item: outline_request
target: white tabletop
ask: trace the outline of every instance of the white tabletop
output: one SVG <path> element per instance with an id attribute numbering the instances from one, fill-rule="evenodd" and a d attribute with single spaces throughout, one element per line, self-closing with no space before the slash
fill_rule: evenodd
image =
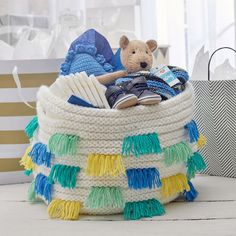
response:
<path id="1" fill-rule="evenodd" d="M 166 213 L 164 216 L 145 219 L 137 221 L 123 221 L 122 215 L 104 216 L 81 216 L 80 221 L 65 221 L 48 219 L 46 207 L 43 203 L 38 203 L 30 204 L 26 199 L 28 184 L 6 185 L 0 186 L 0 236 L 34 236 L 38 235 L 47 236 L 68 236 L 72 235 L 83 236 L 90 236 L 94 235 L 111 236 L 140 236 L 167 236 L 171 235 L 178 236 L 202 236 L 223 236 L 236 235 L 236 179 L 218 177 L 202 176 L 198 176 L 193 182 L 199 193 L 198 199 L 193 203 L 178 201 L 171 203 L 166 206 Z"/>

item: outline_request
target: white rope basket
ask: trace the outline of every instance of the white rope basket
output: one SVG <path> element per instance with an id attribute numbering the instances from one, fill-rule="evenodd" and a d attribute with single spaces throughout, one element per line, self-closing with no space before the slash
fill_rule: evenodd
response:
<path id="1" fill-rule="evenodd" d="M 46 203 L 50 203 L 48 212 L 51 217 L 67 219 L 77 219 L 79 213 L 84 214 L 110 214 L 126 212 L 126 219 L 128 214 L 135 214 L 134 203 L 147 204 L 143 202 L 155 199 L 161 204 L 165 204 L 173 200 L 182 192 L 191 191 L 186 177 L 188 161 L 198 150 L 197 140 L 190 142 L 189 133 L 185 126 L 192 121 L 194 105 L 194 93 L 191 84 L 187 83 L 186 88 L 182 93 L 158 105 L 146 106 L 138 106 L 122 110 L 86 108 L 70 104 L 52 93 L 48 87 L 42 86 L 38 93 L 37 111 L 38 119 L 38 128 L 31 142 L 33 147 L 39 143 L 47 148 L 43 152 L 52 153 L 52 157 L 50 165 L 45 166 L 43 161 L 32 154 L 32 159 L 35 163 L 33 168 L 35 179 L 34 186 L 37 196 L 43 198 Z M 39 175 L 46 181 L 50 178 L 51 196 L 44 195 L 45 189 L 44 183 L 36 183 Z M 147 216 L 156 215 L 149 209 L 149 213 L 138 213 L 129 219 L 136 219 Z M 152 147 L 154 141 L 149 140 L 156 136 L 160 146 L 160 152 Z M 143 169 L 147 170 L 140 181 L 135 175 Z M 136 147 L 126 143 L 128 137 L 138 142 Z M 69 171 L 70 167 L 77 168 L 77 173 L 73 175 Z M 157 174 L 154 178 L 151 173 L 158 173 L 160 180 L 159 187 L 157 181 Z M 52 175 L 52 170 L 56 166 L 62 168 Z M 92 195 L 96 193 L 97 202 L 93 204 Z M 76 138 L 75 144 L 68 141 Z M 65 149 L 62 142 L 68 142 Z M 109 199 L 104 195 L 109 193 Z M 68 186 L 67 182 L 74 183 Z M 117 194 L 112 194 L 113 189 Z M 150 133 L 152 137 L 146 137 Z M 68 145 L 73 149 L 72 153 Z M 68 172 L 64 171 L 68 166 Z M 149 180 L 149 187 L 146 186 Z M 56 140 L 55 135 L 59 135 Z"/>

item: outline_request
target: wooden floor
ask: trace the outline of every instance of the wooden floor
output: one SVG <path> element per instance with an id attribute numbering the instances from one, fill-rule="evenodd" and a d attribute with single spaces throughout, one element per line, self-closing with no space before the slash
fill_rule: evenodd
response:
<path id="1" fill-rule="evenodd" d="M 28 184 L 8 185 L 0 186 L 0 236 L 34 236 L 38 235 L 47 236 L 68 236 L 72 235 L 85 236 L 95 235 L 110 236 L 133 236 L 149 236 L 153 235 L 158 236 L 167 236 L 171 235 L 178 236 L 202 236 L 236 236 L 236 179 L 223 178 L 219 177 L 198 176 L 193 182 L 200 194 L 197 200 L 192 203 L 183 202 L 179 201 L 171 203 L 166 206 L 166 215 L 140 221 L 123 221 L 122 216 L 118 215 L 112 216 L 81 216 L 80 221 L 68 221 L 52 220 L 48 219 L 45 205 L 41 203 L 29 204 L 26 199 L 26 195 Z"/>

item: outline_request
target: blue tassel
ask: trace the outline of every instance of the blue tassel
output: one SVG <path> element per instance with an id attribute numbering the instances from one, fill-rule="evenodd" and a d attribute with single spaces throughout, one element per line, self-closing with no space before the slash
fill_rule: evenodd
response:
<path id="1" fill-rule="evenodd" d="M 45 144 L 39 143 L 35 143 L 30 153 L 29 152 L 29 156 L 31 156 L 33 162 L 38 165 L 45 165 L 46 167 L 50 167 L 51 165 L 51 159 L 52 155 L 51 153 L 47 151 L 47 146 Z"/>
<path id="2" fill-rule="evenodd" d="M 161 182 L 159 173 L 157 169 L 155 168 L 139 168 L 135 169 L 127 169 L 126 172 L 128 180 L 128 184 L 129 188 L 134 189 L 142 189 L 146 188 L 153 189 L 151 188 L 161 187 Z"/>
<path id="3" fill-rule="evenodd" d="M 189 130 L 188 131 L 189 136 L 190 140 L 190 143 L 197 142 L 200 136 L 197 126 L 196 122 L 193 119 L 192 121 L 185 125 L 185 129 Z"/>
<path id="4" fill-rule="evenodd" d="M 196 189 L 195 189 L 193 185 L 189 180 L 188 183 L 190 187 L 190 191 L 186 191 L 185 190 L 184 195 L 187 201 L 191 202 L 195 200 L 198 195 L 198 193 Z"/>
<path id="5" fill-rule="evenodd" d="M 51 202 L 52 198 L 52 189 L 51 185 L 47 179 L 47 177 L 41 173 L 40 173 L 36 176 L 35 183 L 35 190 L 36 194 L 43 196 L 48 202 Z"/>

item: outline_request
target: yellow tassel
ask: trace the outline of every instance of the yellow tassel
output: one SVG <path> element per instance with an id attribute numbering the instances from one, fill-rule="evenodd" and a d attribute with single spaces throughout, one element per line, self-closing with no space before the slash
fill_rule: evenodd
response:
<path id="1" fill-rule="evenodd" d="M 78 201 L 63 200 L 59 199 L 55 199 L 49 204 L 48 209 L 48 214 L 50 217 L 51 218 L 59 218 L 65 220 L 77 220 L 79 217 L 79 213 L 82 206 L 82 203 Z"/>
<path id="2" fill-rule="evenodd" d="M 185 175 L 183 174 L 176 174 L 176 175 L 161 179 L 162 184 L 161 193 L 163 197 L 168 197 L 173 195 L 185 191 L 183 190 L 190 191 L 190 187 L 188 183 L 188 181 Z"/>
<path id="3" fill-rule="evenodd" d="M 32 148 L 30 145 L 26 150 L 25 153 L 21 159 L 19 163 L 20 163 L 21 166 L 24 166 L 24 169 L 27 170 L 35 170 L 35 165 L 32 160 L 30 156 L 29 155 L 30 152 Z"/>
<path id="4" fill-rule="evenodd" d="M 207 140 L 205 136 L 202 134 L 200 134 L 200 136 L 197 142 L 198 149 L 199 148 L 203 148 L 206 144 Z"/>
<path id="5" fill-rule="evenodd" d="M 87 166 L 86 171 L 87 175 L 92 176 L 112 176 L 114 177 L 125 173 L 125 169 L 123 163 L 122 157 L 121 155 L 103 154 L 89 154 L 87 161 Z"/>

